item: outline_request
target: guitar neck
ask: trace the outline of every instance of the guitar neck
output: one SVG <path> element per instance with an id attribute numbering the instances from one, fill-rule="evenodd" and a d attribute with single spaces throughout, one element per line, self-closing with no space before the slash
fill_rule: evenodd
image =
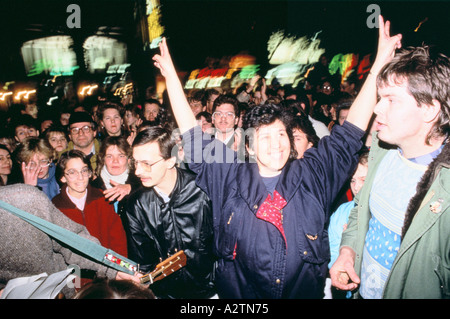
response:
<path id="1" fill-rule="evenodd" d="M 141 277 L 140 280 L 143 285 L 149 283 L 150 285 L 157 281 L 158 281 L 174 273 L 186 265 L 186 257 L 185 252 L 181 250 L 174 255 L 168 258 L 157 265 L 155 269 L 151 272 Z"/>

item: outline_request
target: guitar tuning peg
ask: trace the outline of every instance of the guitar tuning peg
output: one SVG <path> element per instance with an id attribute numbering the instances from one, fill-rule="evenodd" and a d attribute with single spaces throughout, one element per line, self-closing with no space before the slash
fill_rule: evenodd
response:
<path id="1" fill-rule="evenodd" d="M 175 247 L 175 252 L 179 252 L 178 251 Z"/>
<path id="2" fill-rule="evenodd" d="M 162 257 L 159 258 L 160 262 L 164 261 L 163 260 Z"/>

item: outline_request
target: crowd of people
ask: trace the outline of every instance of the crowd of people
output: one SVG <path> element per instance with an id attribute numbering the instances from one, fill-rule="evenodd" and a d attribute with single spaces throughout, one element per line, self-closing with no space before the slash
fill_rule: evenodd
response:
<path id="1" fill-rule="evenodd" d="M 450 118 L 450 60 L 426 47 L 401 49 L 401 35 L 391 36 L 388 23 L 380 17 L 378 53 L 370 71 L 362 80 L 354 74 L 345 78 L 331 76 L 324 58 L 304 81 L 295 88 L 272 81 L 269 86 L 259 74 L 231 91 L 215 88 L 184 90 L 172 62 L 165 38 L 153 60 L 166 81 L 167 98 L 150 98 L 140 103 L 110 99 L 54 110 L 52 118 L 40 114 L 39 109 L 20 104 L 11 106 L 0 135 L 0 199 L 82 234 L 139 264 L 140 273 L 130 276 L 86 260 L 81 254 L 61 245 L 52 248 L 51 240 L 29 226 L 21 225 L 27 232 L 17 233 L 18 222 L 1 209 L 0 290 L 13 278 L 64 269 L 71 262 L 82 266 L 82 284 L 74 298 L 113 298 L 112 286 L 132 298 L 267 298 L 446 298 L 450 297 L 449 266 L 449 160 L 447 142 Z M 135 288 L 142 273 L 149 273 L 164 259 L 180 250 L 186 253 L 187 266 L 144 290 Z M 52 264 L 48 266 L 32 257 L 37 249 Z M 17 251 L 27 245 L 30 261 Z M 114 279 L 137 282 L 131 286 Z M 75 293 L 65 291 L 67 298 Z"/>

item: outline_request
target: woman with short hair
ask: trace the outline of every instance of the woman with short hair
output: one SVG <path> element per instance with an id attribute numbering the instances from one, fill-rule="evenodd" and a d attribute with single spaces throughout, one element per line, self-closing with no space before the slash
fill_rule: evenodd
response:
<path id="1" fill-rule="evenodd" d="M 18 181 L 29 185 L 36 186 L 48 196 L 50 200 L 60 192 L 60 187 L 55 177 L 56 168 L 53 161 L 56 157 L 56 153 L 47 140 L 36 137 L 28 137 L 18 146 L 16 156 L 16 162 L 20 165 L 22 173 L 22 180 Z"/>

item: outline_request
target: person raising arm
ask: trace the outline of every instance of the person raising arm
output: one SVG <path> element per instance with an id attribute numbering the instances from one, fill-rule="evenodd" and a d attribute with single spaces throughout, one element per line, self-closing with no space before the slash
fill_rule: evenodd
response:
<path id="1" fill-rule="evenodd" d="M 239 162 L 235 153 L 228 149 L 221 141 L 208 140 L 196 126 L 195 119 L 186 98 L 164 39 L 160 45 L 161 54 L 154 56 L 155 65 L 166 79 L 168 93 L 176 120 L 183 136 L 190 169 L 197 174 L 196 182 L 212 199 L 215 235 L 215 251 L 219 259 L 216 281 L 219 296 L 225 298 L 321 298 L 327 270 L 328 240 L 325 226 L 329 217 L 329 208 L 336 195 L 357 164 L 357 153 L 362 145 L 361 140 L 376 103 L 376 78 L 371 74 L 357 100 L 353 103 L 347 121 L 319 143 L 318 148 L 307 152 L 303 159 L 295 160 L 290 117 L 276 105 L 267 104 L 254 107 L 246 116 L 243 127 L 246 131 L 247 148 L 251 162 Z M 373 72 L 377 72 L 398 46 L 400 37 L 394 38 L 384 36 L 379 44 L 379 50 Z M 379 34 L 385 35 L 389 30 L 389 24 L 383 24 Z M 304 247 L 300 255 L 295 247 Z M 198 153 L 199 161 L 195 160 Z"/>
<path id="2" fill-rule="evenodd" d="M 394 36 L 390 36 L 390 21 L 384 22 L 383 16 L 379 15 L 379 27 L 378 49 L 376 58 L 367 78 L 360 93 L 356 98 L 355 103 L 370 103 L 372 111 L 375 106 L 377 101 L 377 75 L 387 63 L 391 61 L 395 54 L 395 50 L 401 48 L 401 43 L 402 35 L 398 34 Z M 355 258 L 355 252 L 350 246 L 342 246 L 340 249 L 340 254 L 330 271 L 330 276 L 334 287 L 343 290 L 352 290 L 356 289 L 361 281 L 354 268 Z M 350 112 L 347 120 L 356 122 L 360 119 L 353 119 L 354 114 Z M 350 227 L 347 231 L 351 231 Z"/>
<path id="3" fill-rule="evenodd" d="M 398 34 L 394 36 L 390 37 L 390 21 L 384 22 L 384 18 L 379 14 L 379 32 L 377 54 L 368 76 L 364 83 L 362 88 L 351 107 L 346 120 L 357 126 L 363 130 L 367 129 L 371 117 L 375 106 L 377 102 L 377 94 L 376 81 L 377 75 L 385 64 L 389 62 L 393 57 L 396 49 L 401 48 L 401 43 L 402 35 Z"/>
<path id="4" fill-rule="evenodd" d="M 174 113 L 175 119 L 179 127 L 181 135 L 197 125 L 197 121 L 191 109 L 182 87 L 181 83 L 179 79 L 167 46 L 166 38 L 163 38 L 159 46 L 160 48 L 160 55 L 157 54 L 153 57 L 154 65 L 160 69 L 161 73 L 166 78 L 166 85 L 168 93 Z"/>

